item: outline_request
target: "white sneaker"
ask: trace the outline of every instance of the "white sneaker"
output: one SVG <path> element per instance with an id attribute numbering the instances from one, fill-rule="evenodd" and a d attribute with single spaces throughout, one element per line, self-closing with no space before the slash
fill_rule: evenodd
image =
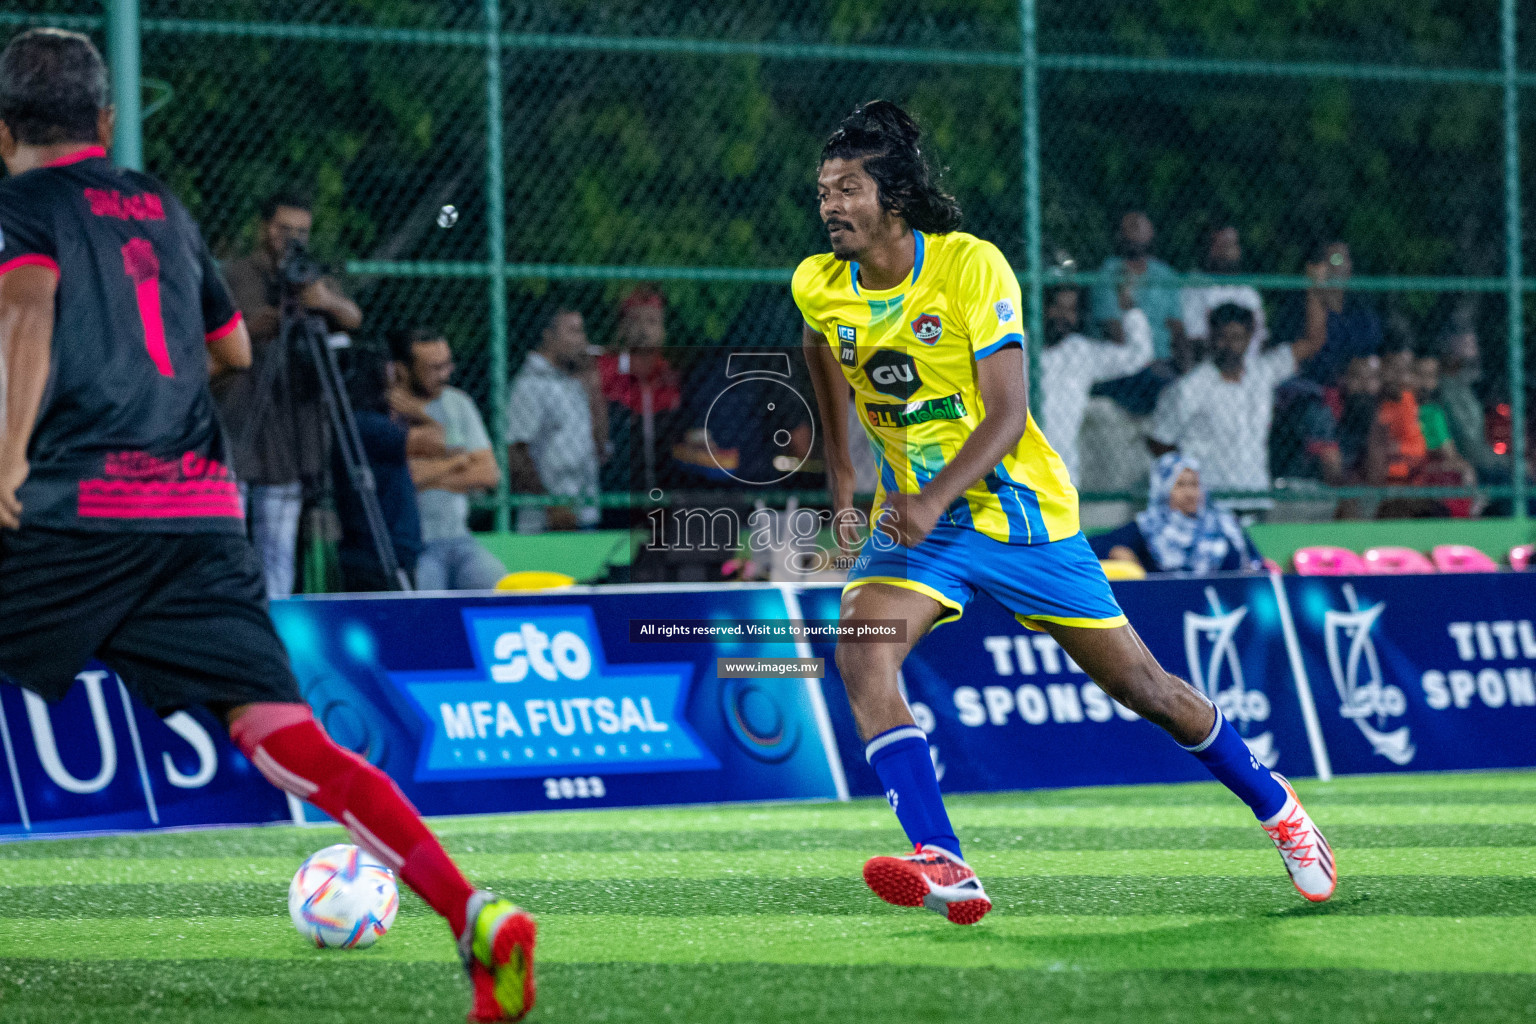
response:
<path id="1" fill-rule="evenodd" d="M 898 906 L 923 906 L 958 924 L 975 924 L 993 908 L 973 870 L 961 859 L 937 847 L 925 846 L 904 857 L 875 857 L 866 863 L 863 874 L 869 887 L 885 901 Z"/>
<path id="2" fill-rule="evenodd" d="M 1337 881 L 1337 872 L 1331 848 L 1302 805 L 1288 780 L 1275 771 L 1271 775 L 1285 788 L 1288 798 L 1279 813 L 1260 823 L 1275 845 L 1295 887 L 1302 896 L 1313 903 L 1325 901 L 1333 894 Z"/>

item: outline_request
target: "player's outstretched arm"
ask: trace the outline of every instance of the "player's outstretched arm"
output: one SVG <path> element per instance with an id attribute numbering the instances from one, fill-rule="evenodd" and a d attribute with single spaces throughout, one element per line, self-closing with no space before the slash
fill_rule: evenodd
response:
<path id="1" fill-rule="evenodd" d="M 807 325 L 803 327 L 802 341 L 823 430 L 823 442 L 829 489 L 831 494 L 834 534 L 844 547 L 841 524 L 851 523 L 855 471 L 853 467 L 847 429 L 848 384 L 824 336 Z"/>
<path id="2" fill-rule="evenodd" d="M 1006 346 L 977 361 L 978 385 L 984 409 L 983 418 L 955 456 L 918 494 L 889 495 L 886 503 L 893 513 L 886 528 L 903 545 L 914 546 L 925 538 L 948 506 L 999 464 L 1005 456 L 1017 446 L 1027 426 L 1027 390 L 1022 348 L 1016 344 Z"/>
<path id="3" fill-rule="evenodd" d="M 27 448 L 49 375 L 57 272 L 44 266 L 22 266 L 0 276 L 0 528 L 20 528 L 21 507 L 15 493 L 28 475 Z"/>

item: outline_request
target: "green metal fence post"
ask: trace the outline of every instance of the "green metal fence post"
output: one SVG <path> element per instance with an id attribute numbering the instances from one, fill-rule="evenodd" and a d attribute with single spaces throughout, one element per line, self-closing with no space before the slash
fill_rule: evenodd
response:
<path id="1" fill-rule="evenodd" d="M 491 364 L 491 439 L 500 471 L 496 494 L 495 526 L 499 532 L 510 528 L 510 495 L 505 438 L 508 397 L 508 334 L 503 133 L 501 20 L 498 0 L 484 0 L 487 108 L 487 153 L 486 182 L 488 206 L 488 238 Z"/>
<path id="2" fill-rule="evenodd" d="M 1515 0 L 1501 0 L 1501 21 L 1504 106 L 1506 253 L 1508 309 L 1508 372 L 1511 402 L 1511 452 L 1514 516 L 1518 522 L 1526 519 L 1526 448 L 1523 304 L 1522 280 L 1523 238 L 1521 219 L 1516 14 Z"/>
<path id="3" fill-rule="evenodd" d="M 120 167 L 143 171 L 141 59 L 141 42 L 139 0 L 106 0 L 107 14 L 106 28 L 113 100 L 116 111 L 116 123 L 113 144 L 113 158 Z"/>
<path id="4" fill-rule="evenodd" d="M 1020 0 L 1022 102 L 1022 158 L 1024 182 L 1025 257 L 1027 274 L 1028 342 L 1026 355 L 1029 373 L 1029 403 L 1034 415 L 1038 418 L 1040 397 L 1040 355 L 1043 343 L 1042 265 L 1041 256 L 1041 218 L 1038 71 L 1035 0 Z"/>

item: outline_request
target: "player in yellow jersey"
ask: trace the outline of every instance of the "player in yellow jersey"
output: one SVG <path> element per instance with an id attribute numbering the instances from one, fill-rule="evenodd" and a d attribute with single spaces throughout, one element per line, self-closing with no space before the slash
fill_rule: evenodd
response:
<path id="1" fill-rule="evenodd" d="M 1336 878 L 1331 851 L 1284 778 L 1265 770 L 1216 708 L 1193 687 L 1163 670 L 1127 622 L 1079 527 L 1076 493 L 1060 460 L 1027 410 L 1022 301 L 1017 278 L 995 245 L 958 230 L 961 217 L 957 202 L 938 188 L 922 154 L 917 123 L 891 102 L 865 104 L 844 121 L 823 148 L 818 175 L 819 211 L 834 251 L 805 259 L 793 277 L 793 294 L 805 320 L 803 337 L 822 422 L 836 524 L 848 522 L 854 477 L 847 434 L 847 402 L 853 400 L 879 465 L 875 526 L 849 573 L 840 611 L 842 621 L 901 620 L 907 627 L 901 642 L 839 644 L 836 658 L 869 760 L 916 852 L 904 857 L 876 857 L 865 864 L 864 877 L 876 894 L 896 905 L 925 906 L 960 924 L 975 923 L 992 908 L 979 880 L 964 861 L 940 795 L 926 739 L 899 692 L 898 671 L 908 651 L 936 624 L 958 618 L 975 592 L 986 591 L 1029 628 L 1046 631 L 1110 696 L 1166 730 L 1250 806 L 1275 843 L 1298 891 L 1314 902 L 1331 896 Z"/>

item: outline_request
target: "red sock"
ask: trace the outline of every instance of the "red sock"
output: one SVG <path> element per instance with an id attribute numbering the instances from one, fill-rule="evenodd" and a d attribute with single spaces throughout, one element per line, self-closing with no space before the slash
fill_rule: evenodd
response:
<path id="1" fill-rule="evenodd" d="M 346 827 L 356 844 L 389 866 L 436 911 L 448 921 L 456 937 L 464 932 L 467 903 L 475 891 L 396 785 L 383 772 L 331 741 L 305 705 L 269 703 L 253 705 L 230 726 L 233 741 L 269 781 L 284 791 L 314 804 Z"/>

